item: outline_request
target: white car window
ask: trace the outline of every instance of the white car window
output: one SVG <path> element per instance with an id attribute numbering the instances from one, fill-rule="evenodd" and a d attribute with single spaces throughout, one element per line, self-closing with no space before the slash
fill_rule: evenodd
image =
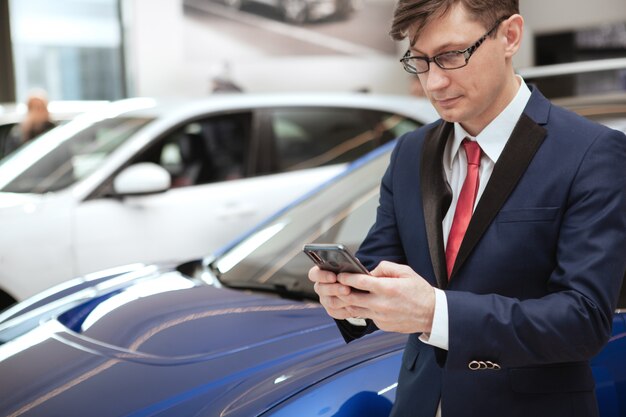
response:
<path id="1" fill-rule="evenodd" d="M 103 119 L 94 123 L 72 135 L 65 137 L 61 126 L 51 131 L 34 141 L 30 142 L 8 157 L 3 159 L 1 168 L 3 174 L 15 166 L 21 166 L 24 171 L 5 174 L 12 177 L 0 191 L 22 193 L 44 193 L 63 189 L 88 176 L 98 168 L 108 155 L 114 151 L 136 132 L 148 123 L 151 119 L 137 118 L 120 118 Z M 29 163 L 34 159 L 35 163 Z"/>
<path id="2" fill-rule="evenodd" d="M 274 110 L 272 117 L 272 124 L 278 171 L 287 171 L 347 162 L 355 159 L 382 144 L 406 132 L 413 130 L 419 125 L 415 122 L 397 115 L 359 109 L 337 108 L 291 108 Z"/>
<path id="3" fill-rule="evenodd" d="M 151 162 L 159 164 L 169 172 L 172 178 L 172 187 L 175 188 L 216 182 L 240 178 L 247 176 L 246 164 L 249 152 L 252 116 L 249 112 L 223 115 L 191 121 L 177 128 L 157 141 L 144 151 L 132 163 Z"/>

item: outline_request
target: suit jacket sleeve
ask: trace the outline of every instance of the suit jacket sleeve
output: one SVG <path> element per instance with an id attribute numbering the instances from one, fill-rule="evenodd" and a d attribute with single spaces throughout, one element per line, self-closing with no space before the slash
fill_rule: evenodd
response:
<path id="1" fill-rule="evenodd" d="M 408 135 L 405 135 L 400 138 L 392 153 L 389 165 L 382 179 L 380 189 L 379 205 L 377 209 L 376 220 L 356 254 L 359 259 L 368 270 L 374 269 L 381 261 L 385 260 L 403 264 L 407 263 L 406 257 L 399 232 L 394 205 L 394 195 L 392 180 L 394 176 L 395 167 L 398 157 L 404 146 L 404 142 Z"/>
<path id="2" fill-rule="evenodd" d="M 393 194 L 391 182 L 394 168 L 394 163 L 401 148 L 404 137 L 400 137 L 390 157 L 390 163 L 381 181 L 379 204 L 375 223 L 357 252 L 356 256 L 368 270 L 372 270 L 383 260 L 392 260 L 399 263 L 406 263 L 406 258 L 403 251 L 398 234 L 393 205 Z M 369 318 L 366 326 L 354 326 L 344 320 L 335 320 L 346 343 L 378 330 L 376 326 Z"/>

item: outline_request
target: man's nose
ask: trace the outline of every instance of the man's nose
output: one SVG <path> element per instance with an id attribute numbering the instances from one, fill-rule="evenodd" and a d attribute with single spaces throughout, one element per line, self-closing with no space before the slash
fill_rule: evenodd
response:
<path id="1" fill-rule="evenodd" d="M 422 75 L 426 77 L 426 81 L 424 84 L 428 92 L 434 92 L 442 89 L 448 86 L 450 82 L 447 71 L 440 68 L 435 64 L 431 63 L 429 71 Z"/>

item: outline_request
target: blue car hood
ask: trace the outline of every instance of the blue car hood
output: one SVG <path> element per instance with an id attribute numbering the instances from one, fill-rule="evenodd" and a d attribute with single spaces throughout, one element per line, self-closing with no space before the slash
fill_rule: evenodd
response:
<path id="1" fill-rule="evenodd" d="M 80 304 L 0 347 L 0 415 L 23 416 L 153 416 L 246 415 L 245 407 L 256 402 L 255 410 L 267 409 L 289 392 L 301 390 L 326 374 L 321 368 L 331 366 L 350 366 L 349 350 L 343 358 L 335 353 L 345 346 L 334 324 L 318 303 L 285 300 L 275 296 L 213 287 L 195 282 L 174 270 L 157 274 Z M 334 352 L 332 362 L 322 352 Z"/>

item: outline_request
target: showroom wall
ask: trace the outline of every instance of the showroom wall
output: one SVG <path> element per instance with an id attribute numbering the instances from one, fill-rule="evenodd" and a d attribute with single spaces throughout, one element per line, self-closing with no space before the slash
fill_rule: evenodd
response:
<path id="1" fill-rule="evenodd" d="M 378 7 L 378 21 L 370 21 L 364 33 L 369 39 L 365 42 L 357 42 L 354 33 L 350 41 L 323 33 L 329 24 L 309 24 L 299 27 L 284 23 L 272 16 L 255 16 L 249 13 L 233 12 L 209 0 L 196 3 L 197 7 L 184 7 L 183 2 L 194 5 L 193 0 L 136 0 L 124 2 L 127 62 L 130 80 L 130 91 L 138 95 L 174 96 L 181 95 L 202 96 L 210 93 L 212 76 L 223 75 L 230 77 L 246 91 L 338 90 L 342 91 L 364 89 L 375 92 L 404 93 L 408 88 L 409 78 L 404 74 L 397 61 L 404 51 L 405 45 L 384 46 L 384 42 L 390 42 L 387 35 L 394 0 L 363 0 L 363 7 L 343 24 L 348 28 L 351 20 L 364 17 L 364 9 Z M 526 19 L 527 26 L 524 44 L 515 62 L 518 68 L 533 66 L 534 35 L 556 31 L 596 26 L 614 22 L 626 22 L 626 2 L 622 0 L 596 0 L 592 2 L 584 0 L 521 0 L 521 10 Z M 235 36 L 228 36 L 228 22 L 233 22 Z M 294 52 L 277 52 L 283 44 Z M 267 52 L 267 46 L 276 44 L 274 51 Z"/>
<path id="2" fill-rule="evenodd" d="M 524 42 L 516 60 L 516 64 L 519 68 L 533 66 L 534 62 L 533 52 L 535 35 L 538 35 L 577 29 L 592 28 L 614 23 L 626 23 L 626 0 L 596 0 L 592 1 L 584 0 L 520 0 L 520 12 L 524 16 L 526 24 L 526 32 Z"/>
<path id="3" fill-rule="evenodd" d="M 44 89 L 53 100 L 115 100 L 127 96 L 124 81 L 124 64 L 122 58 L 123 47 L 118 0 L 16 0 L 1 0 L 0 12 L 10 12 L 10 21 L 5 14 L 0 16 L 0 45 L 10 44 L 10 48 L 3 48 L 0 52 L 0 66 L 14 68 L 15 78 L 10 88 L 15 90 L 15 99 L 3 94 L 1 100 L 23 102 L 31 89 Z M 10 56 L 4 54 L 8 49 Z"/>
<path id="4" fill-rule="evenodd" d="M 317 31 L 326 28 L 316 24 L 308 24 L 302 27 L 286 24 L 277 19 L 258 17 L 249 14 L 233 20 L 233 25 L 243 25 L 242 30 L 255 31 L 256 35 L 241 41 L 228 36 L 224 33 L 228 28 L 217 27 L 221 22 L 214 23 L 200 13 L 190 17 L 184 13 L 180 0 L 136 0 L 125 5 L 124 13 L 131 18 L 126 22 L 127 62 L 133 81 L 132 85 L 138 95 L 202 95 L 210 93 L 210 81 L 213 76 L 222 74 L 227 66 L 230 77 L 248 91 L 335 90 L 350 90 L 365 89 L 384 92 L 403 92 L 408 81 L 397 61 L 396 47 L 387 35 L 393 0 L 369 0 L 368 5 L 377 4 L 386 11 L 378 14 L 377 28 L 361 27 L 362 32 L 376 35 L 370 45 L 343 40 L 340 35 L 332 36 Z M 279 44 L 272 51 L 260 50 L 257 46 L 274 42 Z M 229 20 L 228 10 L 222 10 L 222 23 Z M 339 30 L 341 22 L 333 22 Z M 282 45 L 288 52 L 280 51 Z M 212 6 L 219 10 L 219 3 Z M 352 24 L 350 18 L 345 24 Z M 300 52 L 307 47 L 308 52 Z"/>

